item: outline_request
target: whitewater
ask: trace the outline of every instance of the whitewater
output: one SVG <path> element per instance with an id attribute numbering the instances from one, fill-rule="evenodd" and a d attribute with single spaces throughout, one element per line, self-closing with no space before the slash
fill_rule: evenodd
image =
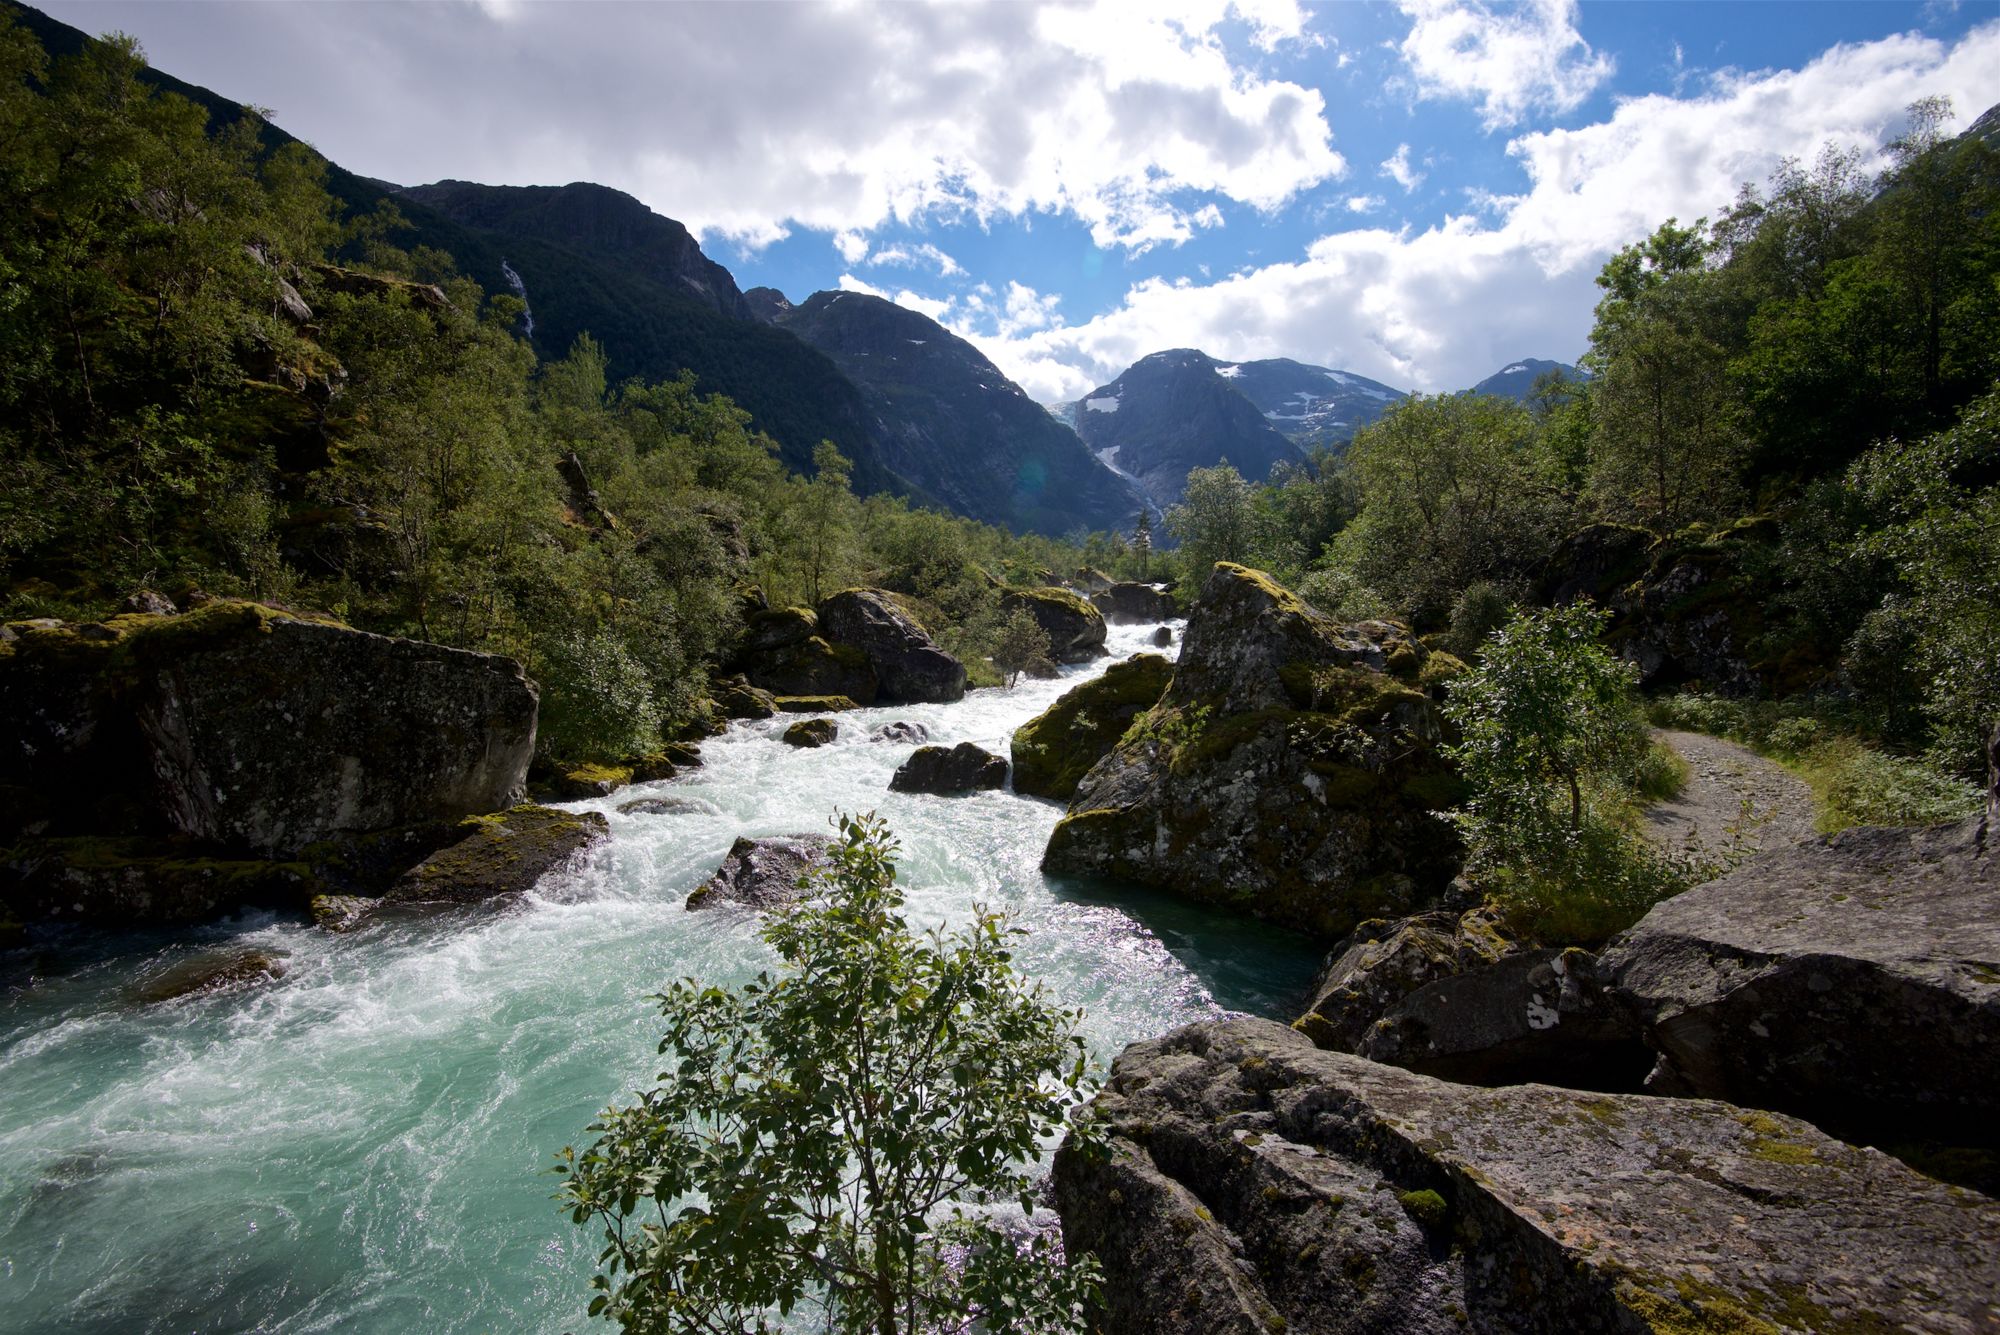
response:
<path id="1" fill-rule="evenodd" d="M 955 798 L 889 793 L 889 778 L 914 747 L 868 740 L 882 722 L 914 720 L 945 746 L 968 740 L 1004 755 L 1013 729 L 1119 657 L 1147 649 L 1154 627 L 1111 627 L 1108 659 L 947 705 L 891 706 L 844 713 L 833 745 L 800 751 L 778 740 L 788 718 L 738 724 L 702 745 L 704 764 L 678 778 L 567 807 L 606 813 L 613 836 L 583 863 L 512 905 L 375 924 L 348 935 L 329 934 L 294 916 L 246 915 L 190 932 L 69 938 L 0 960 L 0 1332 L 581 1332 L 598 1234 L 571 1225 L 554 1203 L 553 1151 L 585 1141 L 592 1116 L 657 1074 L 658 1013 L 645 998 L 674 977 L 737 984 L 774 964 L 752 915 L 730 908 L 687 913 L 682 900 L 716 868 L 735 837 L 828 831 L 835 811 L 880 811 L 897 835 L 913 923 L 962 923 L 985 905 L 1024 929 L 1016 960 L 1066 1005 L 1082 1005 L 1091 1053 L 1104 1064 L 1126 1043 L 1231 1010 L 1285 1017 L 1317 962 L 1305 941 L 1150 893 L 1044 877 L 1038 862 L 1061 806 L 1000 791 Z M 174 965 L 225 947 L 284 955 L 285 974 L 266 984 L 147 1005 L 143 989 Z M 625 815 L 618 807 L 648 795 L 700 799 L 674 815 Z"/>

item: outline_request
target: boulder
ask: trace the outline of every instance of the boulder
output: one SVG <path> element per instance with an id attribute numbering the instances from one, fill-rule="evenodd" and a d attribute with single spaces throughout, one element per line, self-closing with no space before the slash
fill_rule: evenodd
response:
<path id="1" fill-rule="evenodd" d="M 1165 625 L 1160 625 L 1154 632 L 1151 640 L 1152 644 L 1158 647 L 1167 647 L 1173 643 L 1173 634 L 1171 628 Z"/>
<path id="2" fill-rule="evenodd" d="M 289 972 L 287 952 L 238 948 L 221 948 L 204 952 L 175 964 L 149 979 L 137 989 L 135 998 L 140 1004 L 152 1005 L 197 995 L 238 989 L 274 981 Z"/>
<path id="3" fill-rule="evenodd" d="M 1850 1138 L 1890 1144 L 1925 1140 L 1960 1146 L 2000 1147 L 2000 859 L 1984 819 L 1927 829 L 1862 828 L 1751 858 L 1720 878 L 1660 904 L 1605 952 L 1603 966 L 1615 994 L 1642 1022 L 1660 1057 L 1648 1088 L 1791 1112 Z"/>
<path id="4" fill-rule="evenodd" d="M 1101 675 L 1070 690 L 1046 710 L 1015 730 L 1011 747 L 1017 793 L 1063 799 L 1071 798 L 1084 774 L 1115 746 L 1137 717 L 1158 703 L 1173 675 L 1173 665 L 1160 655 L 1142 654 L 1112 665 Z"/>
<path id="5" fill-rule="evenodd" d="M 818 619 L 810 608 L 760 608 L 746 613 L 738 651 L 739 656 L 769 652 L 804 642 L 819 633 Z"/>
<path id="6" fill-rule="evenodd" d="M 1460 915 L 1441 913 L 1389 923 L 1365 924 L 1333 953 L 1316 983 L 1310 1009 L 1294 1026 L 1320 1046 L 1460 1083 L 1495 1085 L 1540 1081 L 1577 1089 L 1639 1091 L 1652 1061 L 1637 1026 L 1601 986 L 1597 960 L 1584 951 L 1523 947 L 1501 933 L 1490 910 L 1482 908 Z"/>
<path id="7" fill-rule="evenodd" d="M 1178 614 L 1174 599 L 1163 587 L 1135 582 L 1118 582 L 1092 594 L 1091 601 L 1110 624 L 1142 624 L 1168 621 Z"/>
<path id="8" fill-rule="evenodd" d="M 125 614 L 170 616 L 178 614 L 178 609 L 172 601 L 160 593 L 151 590 L 141 589 L 126 597 L 120 605 L 120 613 Z"/>
<path id="9" fill-rule="evenodd" d="M 220 847 L 282 858 L 320 840 L 491 810 L 519 799 L 535 737 L 537 693 L 514 660 L 355 631 L 334 621 L 243 602 L 214 601 L 182 615 L 129 614 L 98 624 L 33 626 L 0 645 L 0 784 L 32 785 L 60 803 L 67 832 L 115 831 L 185 837 Z"/>
<path id="10" fill-rule="evenodd" d="M 720 808 L 707 800 L 691 797 L 672 796 L 635 799 L 621 804 L 617 809 L 621 815 L 667 815 L 686 814 L 721 815 Z"/>
<path id="11" fill-rule="evenodd" d="M 865 653 L 853 646 L 832 644 L 821 636 L 815 635 L 776 648 L 748 653 L 732 664 L 741 669 L 751 685 L 779 696 L 844 696 L 863 706 L 876 700 L 880 682 Z"/>
<path id="12" fill-rule="evenodd" d="M 26 840 L 0 855 L 0 917 L 28 922 L 55 920 L 129 927 L 191 923 L 248 905 L 300 909 L 321 886 L 308 862 L 261 859 L 142 838 L 74 836 Z"/>
<path id="13" fill-rule="evenodd" d="M 807 713 L 811 714 L 849 711 L 860 707 L 856 701 L 844 695 L 773 696 L 778 712 L 792 714 Z"/>
<path id="14" fill-rule="evenodd" d="M 831 743 L 837 737 L 838 725 L 834 720 L 826 718 L 809 718 L 792 723 L 784 731 L 781 738 L 785 744 L 797 748 L 817 748 Z"/>
<path id="15" fill-rule="evenodd" d="M 920 747 L 893 775 L 890 784 L 891 791 L 946 795 L 1001 788 L 1005 785 L 1008 769 L 1007 761 L 969 742 L 963 742 L 952 748 L 932 745 Z"/>
<path id="16" fill-rule="evenodd" d="M 1258 1335 L 1281 1330 L 1319 1335 L 1432 1335 L 1447 1332 L 1820 1332 L 1838 1330 L 1976 1331 L 2000 1321 L 2000 1203 L 1929 1180 L 1878 1152 L 1844 1145 L 1793 1119 L 1712 1102 L 1586 1093 L 1532 1084 L 1493 1090 L 1464 1086 L 1314 1048 L 1302 1035 L 1264 1020 L 1199 1024 L 1125 1049 L 1092 1110 L 1107 1142 L 1094 1154 L 1072 1137 L 1057 1154 L 1052 1182 L 1069 1254 L 1093 1253 L 1104 1267 L 1105 1328 L 1126 1335 Z"/>
<path id="17" fill-rule="evenodd" d="M 1057 588 L 1009 589 L 1001 594 L 1001 611 L 1006 614 L 1025 608 L 1049 639 L 1051 657 L 1059 663 L 1082 663 L 1103 655 L 1106 630 L 1103 616 L 1091 603 L 1069 590 Z"/>
<path id="18" fill-rule="evenodd" d="M 1405 915 L 1432 902 L 1459 869 L 1459 841 L 1438 812 L 1459 800 L 1463 790 L 1436 751 L 1440 720 L 1423 678 L 1429 652 L 1391 622 L 1334 623 L 1258 572 L 1223 562 L 1212 571 L 1192 612 L 1171 683 L 1160 702 L 1136 720 L 1114 748 L 1085 774 L 1044 855 L 1045 870 L 1136 881 L 1325 937 L 1339 937 L 1367 918 Z"/>
<path id="19" fill-rule="evenodd" d="M 635 776 L 632 767 L 585 764 L 562 770 L 549 777 L 545 783 L 537 782 L 537 795 L 563 801 L 579 801 L 608 796 L 631 783 Z"/>
<path id="20" fill-rule="evenodd" d="M 773 693 L 753 686 L 740 673 L 717 681 L 712 689 L 712 697 L 717 708 L 724 717 L 734 719 L 759 719 L 772 717 L 778 711 Z"/>
<path id="21" fill-rule="evenodd" d="M 609 821 L 598 812 L 575 813 L 542 806 L 523 805 L 501 812 L 471 818 L 459 824 L 460 839 L 428 857 L 400 877 L 383 898 L 390 903 L 434 902 L 469 903 L 530 890 L 547 874 L 576 864 L 587 850 L 609 835 Z"/>
<path id="22" fill-rule="evenodd" d="M 920 723 L 898 720 L 878 726 L 870 734 L 871 740 L 877 742 L 903 744 L 927 742 L 929 736 L 928 729 Z"/>
<path id="23" fill-rule="evenodd" d="M 816 612 L 822 632 L 836 643 L 860 650 L 875 672 L 882 700 L 910 703 L 954 702 L 964 697 L 967 671 L 961 662 L 937 645 L 923 626 L 900 605 L 893 595 L 878 589 L 853 589 L 834 594 L 822 602 Z"/>
<path id="24" fill-rule="evenodd" d="M 796 902 L 806 893 L 805 879 L 826 863 L 831 840 L 826 836 L 804 834 L 753 839 L 738 837 L 716 873 L 688 896 L 685 907 L 692 910 L 731 902 L 765 912 Z"/>

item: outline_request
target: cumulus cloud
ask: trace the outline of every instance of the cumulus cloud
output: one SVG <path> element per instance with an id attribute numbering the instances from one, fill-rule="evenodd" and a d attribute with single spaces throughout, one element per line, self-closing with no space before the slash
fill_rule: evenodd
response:
<path id="1" fill-rule="evenodd" d="M 1425 180 L 1425 173 L 1415 169 L 1411 163 L 1410 144 L 1402 143 L 1390 158 L 1381 162 L 1378 174 L 1394 180 L 1407 193 L 1412 192 Z"/>
<path id="2" fill-rule="evenodd" d="M 2000 83 L 2000 21 L 1973 30 L 1952 46 L 1913 34 L 1833 48 L 1799 70 L 1717 75 L 1699 96 L 1632 98 L 1598 124 L 1519 136 L 1509 146 L 1526 179 L 1520 194 L 1481 197 L 1477 215 L 1455 216 L 1422 231 L 1358 228 L 1321 237 L 1296 259 L 1237 272 L 1210 284 L 1148 280 L 1131 288 L 1117 308 L 1082 323 L 1010 332 L 958 310 L 956 327 L 1039 400 L 1070 400 L 1111 379 L 1137 358 L 1164 348 L 1193 345 L 1232 361 L 1283 355 L 1359 372 L 1402 387 L 1430 391 L 1463 388 L 1522 355 L 1573 359 L 1584 351 L 1596 296 L 1594 275 L 1615 250 L 1646 235 L 1669 215 L 1688 220 L 1728 205 L 1741 181 L 1763 181 L 1785 155 L 1809 157 L 1828 140 L 1872 153 L 1902 129 L 1904 107 L 1921 96 L 1941 92 L 1954 98 L 1960 129 L 1985 106 Z"/>
<path id="3" fill-rule="evenodd" d="M 1352 213 L 1367 213 L 1382 208 L 1386 201 L 1383 196 L 1370 194 L 1349 196 L 1345 202 L 1345 207 Z"/>
<path id="4" fill-rule="evenodd" d="M 143 4 L 50 0 L 53 9 L 93 30 L 121 26 L 140 33 L 164 67 L 280 111 L 279 121 L 351 169 L 410 184 L 450 176 L 517 185 L 592 180 L 628 191 L 702 236 L 757 247 L 802 226 L 834 233 L 842 260 L 856 264 L 863 234 L 886 223 L 1067 213 L 1085 222 L 1098 245 L 1136 251 L 1182 241 L 1220 216 L 1203 212 L 1215 199 L 1267 210 L 1345 171 L 1320 92 L 1267 71 L 1266 51 L 1313 44 L 1297 0 L 1164 0 L 1137 6 L 931 5 L 601 5 L 588 8 L 512 3 L 367 7 L 319 6 L 175 6 L 171 23 Z M 452 135 L 409 135 L 411 124 L 451 124 Z"/>
<path id="5" fill-rule="evenodd" d="M 911 244 L 899 243 L 876 251 L 866 259 L 870 265 L 892 265 L 908 267 L 927 265 L 935 268 L 941 277 L 962 276 L 966 271 L 954 258 L 931 243 Z"/>
<path id="6" fill-rule="evenodd" d="M 1532 110 L 1567 111 L 1576 108 L 1615 72 L 1613 59 L 1593 51 L 1576 28 L 1577 0 L 1530 0 L 1517 8 L 1498 9 L 1480 0 L 1400 0 L 1400 7 L 1412 20 L 1412 29 L 1399 48 L 1419 96 L 1460 99 L 1476 103 L 1487 129 L 1516 124 Z"/>
<path id="7" fill-rule="evenodd" d="M 869 241 L 857 231 L 843 230 L 835 233 L 832 239 L 833 247 L 846 263 L 851 264 L 860 263 L 868 255 Z"/>

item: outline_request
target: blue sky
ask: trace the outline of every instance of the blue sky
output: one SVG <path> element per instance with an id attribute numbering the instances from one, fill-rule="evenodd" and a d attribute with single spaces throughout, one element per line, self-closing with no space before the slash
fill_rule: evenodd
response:
<path id="1" fill-rule="evenodd" d="M 743 286 L 774 285 L 795 300 L 823 287 L 873 290 L 926 312 L 973 340 L 1038 399 L 1073 398 L 1160 347 L 1199 346 L 1221 357 L 1293 356 L 1423 391 L 1461 388 L 1522 355 L 1574 359 L 1585 347 L 1597 268 L 1664 218 L 1713 212 L 1788 154 L 1810 157 L 1826 141 L 1877 153 L 1916 96 L 1950 94 L 1964 123 L 2000 97 L 2000 3 L 1715 3 L 1429 0 L 1299 7 L 1288 0 L 1169 0 L 1113 6 L 435 3 L 422 5 L 60 2 L 51 11 L 87 29 L 131 31 L 163 69 L 276 111 L 278 121 L 353 170 L 409 184 L 451 176 L 512 185 L 596 179 L 691 225 Z"/>

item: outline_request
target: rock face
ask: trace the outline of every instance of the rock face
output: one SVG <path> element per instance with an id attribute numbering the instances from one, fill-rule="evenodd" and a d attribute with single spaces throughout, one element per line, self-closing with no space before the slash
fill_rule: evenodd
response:
<path id="1" fill-rule="evenodd" d="M 1027 610 L 1050 641 L 1052 658 L 1059 663 L 1082 663 L 1103 655 L 1106 630 L 1103 615 L 1088 601 L 1065 589 L 1042 588 L 1038 589 L 1009 589 L 1001 595 L 1001 610 L 1008 614 L 1021 609 Z"/>
<path id="2" fill-rule="evenodd" d="M 890 785 L 892 791 L 947 795 L 1004 787 L 1009 762 L 969 742 L 963 742 L 954 747 L 922 746 L 893 774 Z"/>
<path id="3" fill-rule="evenodd" d="M 1091 601 L 1110 624 L 1146 624 L 1169 620 L 1178 614 L 1173 597 L 1163 589 L 1152 585 L 1133 582 L 1117 582 L 1091 595 Z"/>
<path id="4" fill-rule="evenodd" d="M 1017 793 L 1065 799 L 1073 796 L 1083 775 L 1117 744 L 1136 717 L 1158 703 L 1173 675 L 1173 666 L 1162 656 L 1144 653 L 1113 665 L 1101 676 L 1072 689 L 1041 714 L 1021 726 L 1014 734 L 1011 747 Z"/>
<path id="5" fill-rule="evenodd" d="M 1314 987 L 1314 999 L 1295 1027 L 1322 1047 L 1458 1082 L 1489 1085 L 1542 1081 L 1576 1089 L 1638 1091 L 1652 1062 L 1635 1023 L 1601 988 L 1596 959 L 1583 951 L 1523 947 L 1505 938 L 1488 910 L 1476 909 L 1462 915 L 1444 912 L 1391 922 L 1365 923 L 1333 952 Z"/>
<path id="6" fill-rule="evenodd" d="M 537 692 L 513 660 L 358 632 L 331 621 L 246 603 L 218 601 L 181 616 L 124 615 L 101 624 L 16 626 L 0 647 L 0 783 L 42 793 L 57 814 L 51 833 L 102 831 L 168 836 L 277 859 L 345 835 L 441 821 L 506 806 L 520 797 L 535 735 Z"/>
<path id="7" fill-rule="evenodd" d="M 745 631 L 728 666 L 744 676 L 749 687 L 780 697 L 840 695 L 863 705 L 874 702 L 880 682 L 866 654 L 854 646 L 833 644 L 822 635 L 816 613 L 805 608 L 756 610 L 746 617 Z M 740 702 L 746 712 L 755 705 L 750 701 Z"/>
<path id="8" fill-rule="evenodd" d="M 1042 864 L 1050 871 L 1114 877 L 1157 886 L 1323 936 L 1338 937 L 1366 918 L 1405 914 L 1431 900 L 1458 870 L 1458 842 L 1435 812 L 1457 801 L 1460 788 L 1435 752 L 1438 728 L 1428 652 L 1398 626 L 1380 622 L 1335 624 L 1254 570 L 1218 563 L 1196 603 L 1167 694 L 1083 778 Z"/>
<path id="9" fill-rule="evenodd" d="M 838 723 L 831 719 L 821 718 L 811 718 L 792 723 L 784 731 L 782 739 L 785 744 L 797 748 L 817 748 L 831 743 L 838 735 Z"/>
<path id="10" fill-rule="evenodd" d="M 836 643 L 861 651 L 874 671 L 883 700 L 910 703 L 954 702 L 964 697 L 967 670 L 956 658 L 936 645 L 924 628 L 881 589 L 854 589 L 837 593 L 822 602 L 816 612 L 821 630 Z"/>
<path id="11" fill-rule="evenodd" d="M 801 881 L 826 862 L 830 839 L 825 836 L 803 834 L 755 839 L 738 837 L 715 875 L 689 895 L 685 906 L 691 910 L 732 902 L 765 912 L 795 902 L 805 894 Z"/>
<path id="12" fill-rule="evenodd" d="M 101 923 L 122 927 L 192 923 L 248 904 L 299 909 L 318 887 L 314 868 L 305 862 L 212 856 L 164 841 L 124 838 L 68 837 L 26 841 L 0 858 L 0 918 Z"/>
<path id="13" fill-rule="evenodd" d="M 1840 1134 L 1885 1144 L 1927 1139 L 1962 1146 L 2000 1147 L 2000 859 L 1991 825 L 1978 821 L 1930 829 L 1858 829 L 1755 858 L 1716 880 L 1658 905 L 1605 954 L 1604 967 L 1618 997 L 1640 1017 L 1661 1056 L 1649 1086 L 1664 1092 L 1719 1098 L 1799 1115 Z"/>
<path id="14" fill-rule="evenodd" d="M 1105 1269 L 1106 1328 L 1127 1335 L 1250 1335 L 1273 1331 L 1399 1335 L 1408 1332 L 1820 1332 L 1838 1330 L 1978 1331 L 2000 1320 L 2000 1203 L 1926 1179 L 1879 1153 L 1839 1144 L 1799 1121 L 1710 1102 L 1582 1093 L 1531 1084 L 1495 1090 L 1457 1085 L 1315 1048 L 1300 1034 L 1262 1020 L 1201 1024 L 1126 1049 L 1095 1105 L 1109 1142 L 1099 1157 L 1066 1142 L 1053 1176 L 1068 1251 L 1095 1253 Z"/>
<path id="15" fill-rule="evenodd" d="M 502 812 L 470 818 L 459 825 L 460 838 L 408 870 L 383 897 L 386 903 L 470 903 L 530 890 L 548 873 L 575 863 L 589 848 L 609 835 L 609 822 L 596 812 L 577 813 L 524 804 Z"/>

